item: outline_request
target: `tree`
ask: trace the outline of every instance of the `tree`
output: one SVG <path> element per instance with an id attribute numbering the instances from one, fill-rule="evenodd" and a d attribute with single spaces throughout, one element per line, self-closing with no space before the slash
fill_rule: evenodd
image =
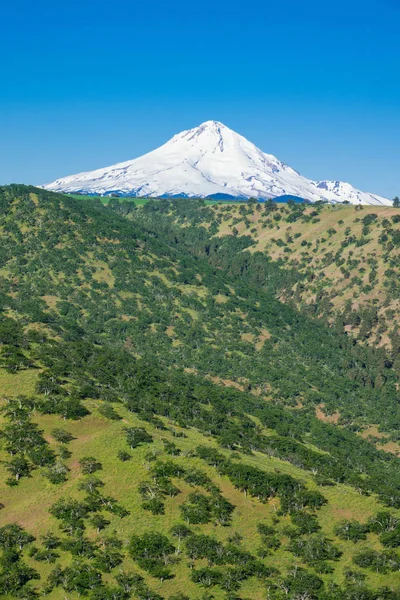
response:
<path id="1" fill-rule="evenodd" d="M 203 494 L 197 492 L 193 492 L 188 496 L 187 500 L 180 508 L 183 517 L 187 522 L 189 524 L 205 524 L 211 521 L 212 513 L 212 505 L 209 498 Z"/>
<path id="2" fill-rule="evenodd" d="M 218 524 L 225 526 L 230 525 L 232 513 L 235 507 L 219 493 L 212 495 L 212 514 Z"/>
<path id="3" fill-rule="evenodd" d="M 69 399 L 64 399 L 60 407 L 59 414 L 65 419 L 77 420 L 89 414 L 89 412 L 77 398 L 67 398 Z"/>
<path id="4" fill-rule="evenodd" d="M 166 453 L 172 456 L 178 456 L 181 454 L 181 450 L 177 447 L 175 443 L 167 440 L 163 440 L 164 447 Z"/>
<path id="5" fill-rule="evenodd" d="M 17 456 L 7 461 L 2 461 L 6 469 L 15 479 L 11 479 L 7 480 L 7 484 L 11 485 L 19 481 L 22 476 L 29 477 L 31 468 L 29 462 L 22 456 Z"/>
<path id="6" fill-rule="evenodd" d="M 102 469 L 102 465 L 96 458 L 92 457 L 84 457 L 78 461 L 81 469 L 82 474 L 91 474 L 97 471 Z"/>
<path id="7" fill-rule="evenodd" d="M 4 346 L 1 350 L 0 361 L 0 367 L 4 368 L 11 373 L 15 373 L 20 370 L 28 368 L 32 366 L 32 362 L 26 357 L 20 349 L 14 346 Z"/>
<path id="8" fill-rule="evenodd" d="M 400 198 L 396 196 L 393 200 L 393 206 L 397 208 L 399 208 L 400 206 Z"/>
<path id="9" fill-rule="evenodd" d="M 133 595 L 143 599 L 154 600 L 164 600 L 161 596 L 150 590 L 147 586 L 142 576 L 136 573 L 127 573 L 123 572 L 115 576 L 116 580 L 121 589 L 127 594 L 129 598 Z"/>
<path id="10" fill-rule="evenodd" d="M 375 515 L 370 518 L 367 525 L 370 531 L 377 533 L 381 533 L 395 531 L 400 525 L 400 518 L 396 515 L 388 511 L 380 511 Z"/>
<path id="11" fill-rule="evenodd" d="M 372 570 L 378 573 L 386 573 L 392 571 L 398 571 L 400 568 L 400 558 L 398 554 L 392 550 L 381 552 L 370 549 L 366 549 L 353 557 L 353 562 L 360 567 Z"/>
<path id="12" fill-rule="evenodd" d="M 53 534 L 51 533 L 46 533 L 42 538 L 42 542 L 43 546 L 47 549 L 55 549 L 59 547 L 61 542 L 59 538 Z"/>
<path id="13" fill-rule="evenodd" d="M 0 528 L 0 546 L 3 550 L 7 550 L 15 548 L 22 550 L 24 546 L 25 546 L 35 540 L 34 536 L 28 533 L 22 528 L 16 524 L 10 524 Z"/>
<path id="14" fill-rule="evenodd" d="M 312 534 L 312 535 L 292 541 L 289 548 L 295 555 L 302 558 L 307 564 L 312 564 L 327 560 L 336 560 L 341 556 L 342 552 L 336 547 L 326 538 L 320 534 Z"/>
<path id="15" fill-rule="evenodd" d="M 278 583 L 278 586 L 288 592 L 290 591 L 292 598 L 312 598 L 316 597 L 323 586 L 323 581 L 315 575 L 300 567 L 295 567 L 289 571 L 286 578 Z"/>
<path id="16" fill-rule="evenodd" d="M 368 527 L 362 524 L 355 520 L 349 521 L 343 521 L 338 524 L 335 528 L 334 532 L 340 539 L 349 540 L 356 542 L 360 540 L 366 539 L 366 534 L 368 531 Z"/>
<path id="17" fill-rule="evenodd" d="M 60 462 L 57 462 L 49 468 L 45 474 L 49 481 L 54 484 L 58 484 L 62 483 L 66 481 L 69 469 L 66 465 Z"/>
<path id="18" fill-rule="evenodd" d="M 316 532 L 321 529 L 321 528 L 314 514 L 310 514 L 303 511 L 299 511 L 291 514 L 291 519 L 294 525 L 296 525 L 299 529 L 299 533 L 308 535 Z"/>
<path id="19" fill-rule="evenodd" d="M 3 561 L 3 568 L 0 573 L 0 594 L 3 598 L 8 595 L 21 598 L 34 597 L 32 588 L 28 588 L 32 592 L 29 596 L 23 594 L 25 590 L 28 594 L 28 589 L 27 583 L 34 579 L 40 579 L 40 577 L 36 570 L 34 570 L 17 557 L 12 559 L 9 563 Z"/>
<path id="20" fill-rule="evenodd" d="M 55 587 L 61 586 L 66 592 L 75 592 L 79 595 L 87 595 L 89 590 L 93 590 L 101 586 L 102 582 L 101 577 L 101 573 L 87 563 L 79 560 L 74 562 L 71 566 L 64 569 L 57 567 L 50 573 L 47 584 L 47 588 L 49 591 Z"/>
<path id="21" fill-rule="evenodd" d="M 192 571 L 191 577 L 194 582 L 199 584 L 205 587 L 210 587 L 221 583 L 222 577 L 222 572 L 218 570 L 209 567 L 205 567 Z"/>
<path id="22" fill-rule="evenodd" d="M 98 533 L 110 524 L 110 521 L 106 519 L 101 515 L 99 514 L 95 514 L 90 520 L 91 525 L 96 528 L 96 529 Z"/>
<path id="23" fill-rule="evenodd" d="M 175 537 L 180 541 L 184 539 L 192 534 L 191 530 L 186 526 L 186 525 L 179 523 L 175 525 L 170 529 L 171 534 Z"/>
<path id="24" fill-rule="evenodd" d="M 85 557 L 90 559 L 94 557 L 96 553 L 96 545 L 82 535 L 82 532 L 78 531 L 76 536 L 70 536 L 63 540 L 60 546 L 63 550 L 70 552 L 74 556 L 81 557 Z"/>
<path id="25" fill-rule="evenodd" d="M 210 564 L 221 563 L 225 554 L 225 550 L 223 544 L 212 537 L 202 534 L 198 534 L 196 535 L 190 535 L 186 541 L 186 554 L 193 560 L 207 558 Z M 234 552 L 232 548 L 230 552 Z"/>
<path id="26" fill-rule="evenodd" d="M 97 552 L 96 557 L 93 564 L 101 571 L 105 573 L 110 573 L 112 569 L 122 563 L 123 557 L 121 553 L 110 548 L 106 548 Z"/>
<path id="27" fill-rule="evenodd" d="M 54 503 L 50 509 L 50 513 L 56 518 L 62 522 L 62 529 L 70 533 L 82 530 L 85 528 L 83 520 L 87 515 L 88 511 L 88 506 L 85 504 L 75 500 L 61 498 L 56 502 Z"/>
<path id="28" fill-rule="evenodd" d="M 138 593 L 139 590 L 146 587 L 144 579 L 141 575 L 134 573 L 127 573 L 123 572 L 114 577 L 119 585 L 125 592 L 129 594 Z"/>
<path id="29" fill-rule="evenodd" d="M 61 460 L 65 460 L 69 459 L 72 455 L 72 452 L 64 445 L 62 445 L 57 448 L 57 450 L 58 454 Z"/>
<path id="30" fill-rule="evenodd" d="M 141 505 L 143 509 L 147 510 L 153 514 L 154 515 L 161 515 L 165 514 L 165 509 L 163 501 L 157 498 L 151 498 L 151 499 L 144 501 Z"/>
<path id="31" fill-rule="evenodd" d="M 173 561 L 171 557 L 175 552 L 175 548 L 168 538 L 162 534 L 158 533 L 146 533 L 141 536 L 133 535 L 130 540 L 129 551 L 132 558 L 138 562 L 139 566 L 146 570 L 154 576 L 162 580 L 171 577 L 170 571 L 165 567 Z"/>
<path id="32" fill-rule="evenodd" d="M 153 440 L 152 436 L 148 434 L 144 428 L 136 427 L 132 427 L 128 428 L 125 428 L 126 438 L 127 442 L 131 449 L 133 449 L 142 444 L 147 443 L 151 443 Z"/>
<path id="33" fill-rule="evenodd" d="M 381 534 L 380 539 L 380 541 L 384 546 L 389 547 L 395 548 L 400 546 L 400 526 L 398 526 L 395 530 L 387 532 Z"/>
<path id="34" fill-rule="evenodd" d="M 264 212 L 269 213 L 278 210 L 278 206 L 277 205 L 272 199 L 269 199 L 265 201 L 264 206 Z"/>
<path id="35" fill-rule="evenodd" d="M 99 587 L 94 589 L 91 594 L 90 597 L 91 600 L 128 600 L 130 596 L 128 592 L 126 592 L 119 587 L 106 585 L 105 586 Z"/>
<path id="36" fill-rule="evenodd" d="M 84 480 L 78 483 L 78 488 L 79 490 L 87 492 L 89 494 L 93 494 L 99 488 L 104 487 L 104 483 L 101 480 L 94 476 L 89 476 L 91 477 L 88 477 Z"/>
<path id="37" fill-rule="evenodd" d="M 122 418 L 110 403 L 104 403 L 99 406 L 98 410 L 101 415 L 108 419 L 113 420 L 121 420 Z"/>
<path id="38" fill-rule="evenodd" d="M 53 550 L 45 548 L 44 550 L 39 551 L 35 552 L 34 557 L 35 560 L 39 562 L 55 563 L 55 562 L 60 555 L 56 552 Z"/>
<path id="39" fill-rule="evenodd" d="M 0 343 L 8 345 L 8 344 L 18 346 L 22 339 L 22 326 L 13 319 L 9 317 L 1 316 L 0 319 Z"/>

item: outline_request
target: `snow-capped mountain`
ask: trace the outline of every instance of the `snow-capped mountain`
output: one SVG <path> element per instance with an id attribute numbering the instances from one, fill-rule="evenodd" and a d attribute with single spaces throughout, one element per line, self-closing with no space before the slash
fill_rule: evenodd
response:
<path id="1" fill-rule="evenodd" d="M 107 195 L 114 193 L 135 196 L 165 196 L 205 197 L 223 194 L 239 198 L 255 197 L 265 199 L 288 195 L 298 196 L 313 202 L 321 199 L 331 202 L 342 202 L 390 205 L 392 201 L 376 195 L 359 191 L 349 184 L 338 181 L 314 181 L 307 179 L 272 155 L 264 153 L 247 139 L 217 121 L 208 121 L 195 128 L 179 133 L 159 148 L 138 158 L 108 167 L 62 178 L 43 186 L 50 191 Z"/>

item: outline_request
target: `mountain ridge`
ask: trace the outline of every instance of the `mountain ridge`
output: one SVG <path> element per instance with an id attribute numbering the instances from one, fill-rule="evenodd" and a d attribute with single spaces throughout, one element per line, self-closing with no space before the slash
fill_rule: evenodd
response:
<path id="1" fill-rule="evenodd" d="M 325 180 L 321 181 L 309 180 L 271 154 L 267 154 L 245 138 L 217 121 L 207 121 L 197 127 L 178 133 L 160 147 L 140 157 L 103 168 L 60 178 L 41 187 L 51 191 L 71 193 L 84 193 L 104 195 L 117 194 L 121 195 L 170 197 L 177 196 L 205 198 L 217 194 L 223 194 L 240 199 L 252 197 L 265 199 L 288 195 L 298 196 L 312 202 L 322 200 L 333 203 L 346 201 L 355 204 L 391 205 L 391 201 L 381 196 L 360 191 L 346 182 Z"/>

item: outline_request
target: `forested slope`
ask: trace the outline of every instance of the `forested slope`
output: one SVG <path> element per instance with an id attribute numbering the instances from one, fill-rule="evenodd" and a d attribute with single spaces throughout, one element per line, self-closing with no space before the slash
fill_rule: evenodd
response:
<path id="1" fill-rule="evenodd" d="M 4 596 L 29 598 L 44 592 L 51 598 L 87 596 L 94 598 L 184 598 L 316 598 L 397 598 L 400 565 L 399 546 L 400 471 L 398 459 L 356 434 L 374 423 L 395 441 L 399 406 L 396 372 L 382 351 L 352 345 L 345 335 L 277 300 L 280 266 L 249 262 L 245 269 L 237 245 L 216 250 L 213 233 L 201 226 L 178 227 L 177 206 L 167 202 L 151 203 L 139 209 L 126 205 L 106 207 L 23 186 L 0 188 L 1 248 L 0 384 L 2 388 L 1 513 L 0 544 L 3 550 L 0 587 Z M 256 275 L 267 273 L 271 286 L 260 286 Z M 240 235 L 228 239 L 243 245 Z"/>
<path id="2" fill-rule="evenodd" d="M 287 301 L 292 300 L 304 310 L 341 323 L 357 342 L 391 349 L 398 370 L 400 341 L 399 328 L 400 209 L 393 207 L 376 207 L 316 204 L 311 206 L 306 204 L 275 204 L 274 202 L 205 206 L 201 202 L 189 204 L 182 201 L 175 203 L 173 209 L 177 222 L 205 227 L 209 233 L 218 237 L 231 236 L 247 237 L 252 243 L 250 249 L 251 253 L 261 253 L 289 272 L 295 272 L 295 277 L 284 281 L 286 285 L 281 289 L 282 297 Z"/>

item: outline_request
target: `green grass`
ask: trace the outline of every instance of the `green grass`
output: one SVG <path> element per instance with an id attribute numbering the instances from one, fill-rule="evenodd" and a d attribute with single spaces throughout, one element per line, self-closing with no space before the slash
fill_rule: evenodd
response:
<path id="1" fill-rule="evenodd" d="M 40 371 L 37 369 L 29 369 L 20 371 L 17 373 L 10 373 L 0 368 L 0 398 L 5 397 L 15 397 L 21 395 L 29 395 L 33 393 L 37 377 Z"/>
<path id="2" fill-rule="evenodd" d="M 68 445 L 73 455 L 67 462 L 70 469 L 68 481 L 60 485 L 52 485 L 39 470 L 34 472 L 31 478 L 23 479 L 17 487 L 10 488 L 1 483 L 0 496 L 5 507 L 2 511 L 2 524 L 17 522 L 38 538 L 49 530 L 57 534 L 57 521 L 49 515 L 48 509 L 59 497 L 82 498 L 84 493 L 77 491 L 77 482 L 82 479 L 77 461 L 84 456 L 94 455 L 104 466 L 98 474 L 105 484 L 104 493 L 114 496 L 132 514 L 123 519 L 107 514 L 111 522 L 105 533 L 114 533 L 126 544 L 132 534 L 141 534 L 147 531 L 156 531 L 168 535 L 171 526 L 182 521 L 179 508 L 193 488 L 181 480 L 173 480 L 182 492 L 176 497 L 165 501 L 165 515 L 154 516 L 141 508 L 141 499 L 137 489 L 139 482 L 149 478 L 145 456 L 150 447 L 146 445 L 132 451 L 133 460 L 123 463 L 117 459 L 117 451 L 127 448 L 123 430 L 124 426 L 144 426 L 154 438 L 152 446 L 162 459 L 170 459 L 188 469 L 198 468 L 206 472 L 218 486 L 223 494 L 235 507 L 231 526 L 195 525 L 190 528 L 197 533 L 205 533 L 225 542 L 234 531 L 243 536 L 242 547 L 254 554 L 261 541 L 256 529 L 259 522 L 271 524 L 279 504 L 275 499 L 265 504 L 243 494 L 233 487 L 228 478 L 219 476 L 215 469 L 206 465 L 198 458 L 191 456 L 196 445 L 215 445 L 213 441 L 194 430 L 185 430 L 187 438 L 174 438 L 169 431 L 161 431 L 140 420 L 121 406 L 116 407 L 123 421 L 109 421 L 98 414 L 95 402 L 86 402 L 92 414 L 78 421 L 61 421 L 59 417 L 51 415 L 34 416 L 54 448 L 55 444 L 49 432 L 56 427 L 61 427 L 71 432 L 76 438 Z M 367 541 L 356 544 L 335 539 L 333 532 L 334 526 L 343 519 L 355 518 L 364 521 L 381 508 L 374 497 L 361 496 L 346 484 L 321 488 L 329 503 L 319 511 L 318 516 L 323 531 L 344 552 L 341 561 L 332 564 L 335 568 L 334 576 L 321 576 L 342 584 L 344 570 L 352 566 L 351 558 L 360 547 L 380 548 L 380 544 L 375 536 L 369 535 Z M 146 579 L 151 588 L 166 597 L 184 590 L 192 598 L 198 597 L 199 587 L 190 580 L 190 570 L 184 557 L 173 569 L 175 578 L 161 583 L 140 569 L 128 556 L 124 561 L 124 568 L 140 572 Z M 318 489 L 311 474 L 279 459 L 256 453 L 251 456 L 242 456 L 241 461 L 267 471 L 279 471 L 300 479 L 309 487 Z M 285 537 L 283 546 L 267 558 L 266 562 L 284 572 L 294 564 L 303 564 L 285 549 Z M 266 588 L 254 577 L 243 583 L 240 596 L 256 600 L 264 600 Z M 373 588 L 385 585 L 395 589 L 399 579 L 398 574 L 381 575 L 367 572 L 367 580 Z M 165 455 L 162 439 L 174 441 L 181 450 L 181 456 L 172 458 Z M 26 559 L 45 579 L 51 570 L 51 566 Z M 65 596 L 59 588 L 48 596 L 50 600 L 59 600 Z M 216 600 L 222 600 L 226 595 L 217 587 L 211 590 Z M 290 523 L 290 517 L 279 517 L 278 530 Z M 61 564 L 68 564 L 70 556 L 62 552 Z M 4 467 L 0 464 L 0 481 L 5 481 Z M 97 534 L 89 528 L 89 537 L 96 539 Z M 166 426 L 171 427 L 170 423 L 164 419 Z M 78 598 L 72 593 L 69 598 Z"/>

